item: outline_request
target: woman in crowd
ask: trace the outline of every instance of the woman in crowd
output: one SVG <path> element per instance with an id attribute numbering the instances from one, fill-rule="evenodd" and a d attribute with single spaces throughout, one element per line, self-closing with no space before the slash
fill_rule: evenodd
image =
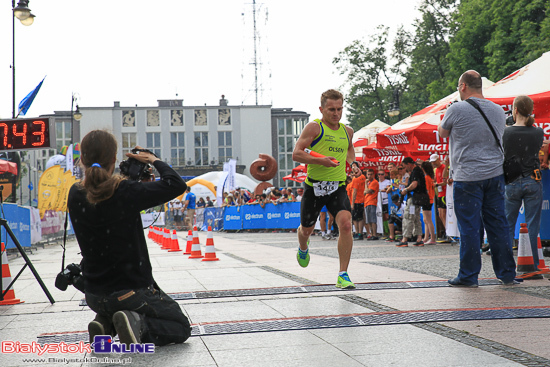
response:
<path id="1" fill-rule="evenodd" d="M 154 279 L 139 211 L 159 205 L 183 194 L 187 185 L 170 166 L 148 151 L 141 151 L 137 154 L 127 153 L 126 156 L 153 165 L 160 174 L 160 180 L 151 182 L 137 182 L 114 174 L 117 149 L 117 143 L 113 135 L 103 130 L 94 130 L 87 134 L 81 141 L 81 162 L 85 169 L 85 179 L 71 187 L 68 198 L 68 209 L 74 230 L 83 258 L 81 264 L 85 285 L 85 299 L 90 308 L 96 312 L 96 318 L 87 325 L 91 343 L 96 335 L 119 335 L 120 343 L 152 343 L 159 345 L 184 342 L 191 335 L 191 327 L 179 304 L 161 290 Z"/>
<path id="2" fill-rule="evenodd" d="M 223 207 L 230 206 L 235 206 L 236 204 L 234 200 L 234 198 L 232 194 L 228 194 L 224 201 L 223 205 L 222 205 Z"/>
<path id="3" fill-rule="evenodd" d="M 206 207 L 206 203 L 204 199 L 204 198 L 201 197 L 197 202 L 196 207 L 198 208 L 202 208 Z"/>
<path id="4" fill-rule="evenodd" d="M 423 170 L 425 175 L 426 187 L 430 200 L 430 204 L 422 208 L 424 224 L 424 232 L 425 232 L 423 241 L 425 245 L 436 245 L 436 238 L 434 226 L 432 219 L 432 208 L 435 194 L 434 179 L 435 176 L 432 164 L 428 161 L 424 161 L 421 166 Z"/>
<path id="5" fill-rule="evenodd" d="M 505 190 L 505 209 L 510 232 L 511 244 L 513 241 L 517 218 L 521 205 L 523 204 L 535 268 L 537 268 L 539 263 L 537 240 L 540 228 L 542 204 L 542 185 L 540 177 L 540 170 L 539 151 L 543 144 L 544 134 L 542 129 L 534 126 L 533 107 L 533 101 L 529 96 L 521 95 L 514 99 L 512 110 L 512 114 L 515 124 L 504 129 L 503 144 L 505 160 L 515 156 L 519 158 L 522 173 L 518 179 L 506 185 Z"/>

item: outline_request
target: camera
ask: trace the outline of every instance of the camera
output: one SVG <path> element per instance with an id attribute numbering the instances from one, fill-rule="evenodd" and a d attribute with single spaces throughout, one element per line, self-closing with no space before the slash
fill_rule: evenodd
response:
<path id="1" fill-rule="evenodd" d="M 57 275 L 55 282 L 55 287 L 63 291 L 67 291 L 68 285 L 72 285 L 79 290 L 84 293 L 85 290 L 84 279 L 81 272 L 81 267 L 79 264 L 71 263 L 62 271 Z"/>
<path id="2" fill-rule="evenodd" d="M 119 166 L 121 174 L 127 177 L 132 180 L 137 181 L 149 180 L 152 175 L 151 173 L 152 165 L 145 163 L 139 161 L 133 158 L 129 158 L 121 162 Z M 139 152 L 147 152 L 157 156 L 149 150 L 145 149 L 132 149 L 131 152 L 136 155 Z"/>

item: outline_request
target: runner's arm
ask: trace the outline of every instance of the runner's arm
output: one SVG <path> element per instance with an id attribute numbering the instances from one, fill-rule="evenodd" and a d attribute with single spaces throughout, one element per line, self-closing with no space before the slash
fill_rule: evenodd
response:
<path id="1" fill-rule="evenodd" d="M 335 167 L 339 165 L 331 160 L 336 158 L 332 157 L 322 157 L 324 158 L 314 157 L 303 150 L 308 148 L 316 137 L 320 134 L 320 129 L 318 123 L 314 122 L 309 122 L 304 129 L 295 145 L 292 157 L 293 161 L 306 164 L 313 164 L 322 165 L 326 167 Z"/>

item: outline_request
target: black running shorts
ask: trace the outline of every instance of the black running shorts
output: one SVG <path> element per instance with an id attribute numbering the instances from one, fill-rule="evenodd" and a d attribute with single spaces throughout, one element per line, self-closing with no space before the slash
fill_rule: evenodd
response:
<path id="1" fill-rule="evenodd" d="M 301 225 L 304 227 L 310 227 L 314 226 L 322 208 L 326 205 L 328 211 L 335 217 L 339 211 L 344 210 L 351 212 L 351 207 L 349 198 L 344 185 L 340 186 L 337 190 L 329 195 L 321 196 L 315 196 L 313 187 L 306 184 L 304 186 L 304 193 L 301 202 Z"/>

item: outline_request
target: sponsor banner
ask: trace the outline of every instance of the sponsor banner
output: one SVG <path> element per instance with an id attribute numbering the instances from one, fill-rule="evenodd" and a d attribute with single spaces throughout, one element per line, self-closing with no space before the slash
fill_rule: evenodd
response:
<path id="1" fill-rule="evenodd" d="M 15 204 L 3 203 L 3 215 L 7 222 L 11 230 L 21 245 L 28 248 L 31 244 L 31 212 L 29 208 L 22 207 Z M 7 249 L 16 247 L 14 243 L 7 233 L 6 229 L 2 226 L 1 232 L 2 240 L 5 244 Z"/>
<path id="2" fill-rule="evenodd" d="M 229 206 L 225 208 L 223 215 L 223 230 L 242 230 L 242 218 L 241 207 L 237 206 Z"/>
<path id="3" fill-rule="evenodd" d="M 203 216 L 203 225 L 201 228 L 202 231 L 206 231 L 208 226 L 211 226 L 213 231 L 219 231 L 223 229 L 224 217 L 223 218 L 225 208 L 208 207 L 204 209 Z"/>
<path id="4" fill-rule="evenodd" d="M 226 207 L 223 216 L 225 230 L 258 229 L 296 229 L 300 224 L 300 203 L 296 202 L 290 203 L 280 203 L 276 205 L 269 203 L 263 208 L 259 205 L 246 205 L 238 207 Z"/>

